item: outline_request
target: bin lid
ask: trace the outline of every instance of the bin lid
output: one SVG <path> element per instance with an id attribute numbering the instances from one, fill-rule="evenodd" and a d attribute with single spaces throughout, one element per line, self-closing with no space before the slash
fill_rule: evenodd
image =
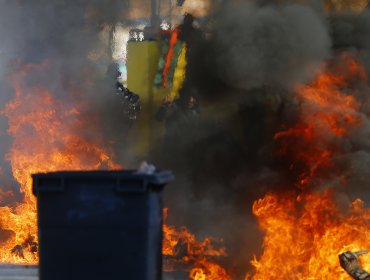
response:
<path id="1" fill-rule="evenodd" d="M 153 185 L 162 186 L 174 180 L 174 176 L 172 172 L 168 170 L 158 171 L 148 174 L 139 173 L 135 170 L 117 170 L 115 171 L 64 171 L 32 174 L 33 182 L 33 193 L 36 194 L 41 191 L 64 191 L 64 184 L 65 180 L 72 180 L 76 179 L 81 180 L 115 180 L 117 183 L 117 191 L 146 191 L 148 185 Z M 132 185 L 132 182 L 135 182 L 141 187 L 137 188 L 133 188 L 126 185 Z M 131 184 L 124 184 L 129 182 Z"/>

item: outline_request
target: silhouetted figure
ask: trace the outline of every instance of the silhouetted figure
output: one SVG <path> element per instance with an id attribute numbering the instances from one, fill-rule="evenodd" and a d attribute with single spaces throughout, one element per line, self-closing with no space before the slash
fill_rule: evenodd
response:
<path id="1" fill-rule="evenodd" d="M 184 15 L 183 23 L 178 26 L 179 31 L 180 29 L 179 35 L 179 39 L 187 44 L 187 47 L 191 49 L 196 40 L 200 38 L 201 36 L 199 29 L 194 26 L 194 21 L 195 19 L 192 14 L 188 13 Z"/>

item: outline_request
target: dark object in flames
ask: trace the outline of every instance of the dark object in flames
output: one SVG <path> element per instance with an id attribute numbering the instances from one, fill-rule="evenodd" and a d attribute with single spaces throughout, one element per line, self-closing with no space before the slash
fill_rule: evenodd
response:
<path id="1" fill-rule="evenodd" d="M 339 259 L 341 267 L 350 275 L 353 279 L 360 280 L 370 279 L 370 274 L 363 269 L 361 267 L 358 261 L 358 257 L 364 254 L 368 254 L 368 251 L 364 251 L 354 252 L 347 251 L 339 255 Z"/>
<path id="2" fill-rule="evenodd" d="M 162 192 L 164 185 L 173 179 L 172 173 L 168 171 L 155 172 L 151 174 L 139 174 L 133 171 L 95 171 L 93 172 L 59 172 L 33 175 L 33 190 L 38 200 L 39 249 L 40 261 L 40 280 L 76 280 L 127 279 L 160 280 L 162 275 Z"/>
<path id="3" fill-rule="evenodd" d="M 123 112 L 126 117 L 131 120 L 133 120 L 137 119 L 138 115 L 141 110 L 141 101 L 139 95 L 132 92 L 127 88 L 126 89 L 123 85 L 117 87 L 117 91 L 116 94 L 119 98 L 119 100 L 121 103 L 123 107 Z"/>
<path id="4" fill-rule="evenodd" d="M 36 241 L 35 243 L 35 237 L 30 235 L 21 245 L 16 245 L 11 251 L 11 253 L 21 258 L 24 258 L 24 250 L 27 250 L 32 253 L 35 254 L 38 252 L 38 245 Z"/>

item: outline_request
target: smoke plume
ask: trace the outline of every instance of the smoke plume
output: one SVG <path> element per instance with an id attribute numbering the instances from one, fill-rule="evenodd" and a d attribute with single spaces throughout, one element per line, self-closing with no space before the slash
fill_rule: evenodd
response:
<path id="1" fill-rule="evenodd" d="M 328 57 L 331 41 L 326 26 L 318 14 L 311 7 L 299 5 L 275 6 L 266 6 L 260 7 L 253 4 L 233 4 L 227 5 L 217 15 L 217 20 L 214 27 L 214 60 L 218 77 L 230 86 L 246 90 L 262 87 L 268 85 L 276 85 L 291 88 L 298 83 L 305 83 L 314 77 L 318 68 L 324 59 Z"/>
<path id="2" fill-rule="evenodd" d="M 188 67 L 191 74 L 186 78 L 193 92 L 203 104 L 200 118 L 189 118 L 167 127 L 167 141 L 164 149 L 153 157 L 163 167 L 171 167 L 177 176 L 176 187 L 167 189 L 167 202 L 176 219 L 168 221 L 178 225 L 185 224 L 201 236 L 210 232 L 215 236 L 223 237 L 231 258 L 227 267 L 234 267 L 238 271 L 246 271 L 249 265 L 246 259 L 251 259 L 260 249 L 258 242 L 260 235 L 253 218 L 250 214 L 252 202 L 269 191 L 292 190 L 300 173 L 305 172 L 304 167 L 299 165 L 292 171 L 290 167 L 291 159 L 278 157 L 279 143 L 274 137 L 278 132 L 291 127 L 306 117 L 319 113 L 308 104 L 304 104 L 294 93 L 299 85 L 308 84 L 326 68 L 346 75 L 341 59 L 332 65 L 327 61 L 336 61 L 344 50 L 369 70 L 369 12 L 336 14 L 326 13 L 316 5 L 263 3 L 263 5 L 235 1 L 216 7 L 207 26 L 207 39 L 197 42 L 190 53 Z M 367 187 L 370 183 L 366 174 L 370 163 L 368 116 L 368 83 L 353 77 L 353 81 L 342 90 L 353 96 L 362 104 L 358 111 L 350 111 L 337 107 L 327 108 L 339 116 L 348 114 L 352 117 L 361 119 L 361 126 L 349 129 L 349 134 L 339 140 L 324 129 L 320 133 L 325 145 L 339 149 L 341 153 L 332 157 L 338 169 L 323 180 L 315 183 L 315 191 L 334 186 L 338 190 L 336 198 L 346 204 L 359 196 L 367 201 L 369 197 Z"/>
<path id="3" fill-rule="evenodd" d="M 252 254 L 259 254 L 261 237 L 251 211 L 253 201 L 270 190 L 279 191 L 291 189 L 294 182 L 287 170 L 288 159 L 276 157 L 278 145 L 274 137 L 276 133 L 296 124 L 305 115 L 316 114 L 315 110 L 293 97 L 297 85 L 310 83 L 324 68 L 328 59 L 335 58 L 344 50 L 358 59 L 370 75 L 370 12 L 366 10 L 359 14 L 345 13 L 332 15 L 326 14 L 315 5 L 264 3 L 247 3 L 242 0 L 215 5 L 206 25 L 206 34 L 196 42 L 189 56 L 186 90 L 197 96 L 201 104 L 201 116 L 186 116 L 166 125 L 164 145 L 153 145 L 150 158 L 159 168 L 172 169 L 176 175 L 176 183 L 166 189 L 166 205 L 170 210 L 168 222 L 179 226 L 186 225 L 199 236 L 211 235 L 224 238 L 230 258 L 224 261 L 228 266 L 242 272 L 247 271 Z M 79 110 L 81 119 L 91 120 L 82 126 L 65 129 L 77 131 L 80 136 L 101 143 L 121 154 L 128 128 L 122 123 L 116 106 L 107 93 L 113 85 L 103 78 L 106 70 L 106 64 L 100 65 L 102 61 L 110 61 L 108 41 L 102 39 L 102 33 L 109 33 L 116 22 L 125 22 L 131 11 L 127 1 L 92 1 L 80 0 L 67 3 L 43 0 L 27 1 L 0 0 L 0 84 L 1 92 L 0 101 L 3 106 L 14 96 L 13 81 L 26 65 L 42 65 L 45 71 L 28 71 L 22 80 L 25 88 L 43 87 L 49 90 L 56 99 Z M 370 155 L 369 88 L 367 82 L 354 82 L 346 90 L 360 102 L 359 112 L 348 112 L 361 121 L 362 126 L 350 130 L 349 136 L 339 141 L 329 135 L 324 139 L 344 152 L 333 159 L 341 169 L 319 185 L 318 189 L 331 185 L 340 189 L 343 200 L 349 200 L 359 195 L 368 201 Z M 1 163 L 0 201 L 15 202 L 21 198 L 7 160 Z M 0 156 L 5 159 L 12 141 L 7 134 L 7 118 L 1 117 Z M 345 189 L 339 175 L 347 178 Z M 115 159 L 127 165 L 124 156 Z M 341 64 L 331 66 L 340 70 Z M 0 236 L 8 236 L 5 230 Z M 15 192 L 12 197 L 7 191 Z"/>

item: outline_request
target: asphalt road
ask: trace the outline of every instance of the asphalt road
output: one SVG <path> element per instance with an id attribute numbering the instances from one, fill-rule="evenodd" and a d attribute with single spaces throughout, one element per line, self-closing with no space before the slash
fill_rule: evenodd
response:
<path id="1" fill-rule="evenodd" d="M 22 266 L 4 265 L 0 265 L 0 280 L 38 280 L 38 270 L 36 266 Z"/>
<path id="2" fill-rule="evenodd" d="M 0 280 L 38 280 L 38 270 L 37 266 L 25 266 L 5 265 L 0 265 Z M 163 273 L 163 279 L 161 280 L 187 280 L 187 273 L 183 272 L 171 272 L 167 273 Z"/>

